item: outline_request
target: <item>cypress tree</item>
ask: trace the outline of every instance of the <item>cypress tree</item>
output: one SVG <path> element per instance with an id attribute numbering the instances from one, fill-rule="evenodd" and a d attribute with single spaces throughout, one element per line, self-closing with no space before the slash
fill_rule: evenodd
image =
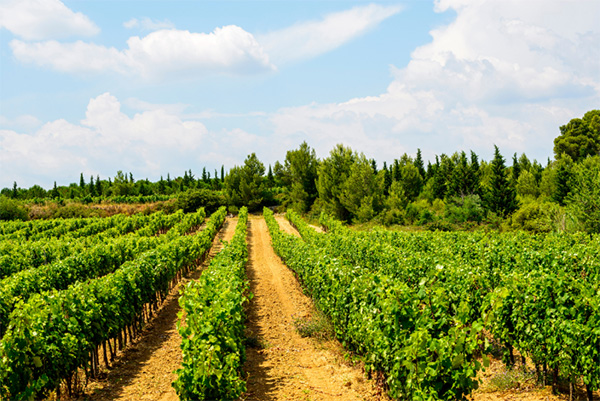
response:
<path id="1" fill-rule="evenodd" d="M 95 187 L 93 175 L 90 177 L 89 192 L 92 197 L 95 196 L 96 196 L 96 189 Z"/>
<path id="2" fill-rule="evenodd" d="M 518 179 L 521 171 L 521 167 L 517 158 L 517 153 L 514 153 L 513 158 L 512 175 L 511 177 L 513 186 L 514 185 L 516 185 Z"/>
<path id="3" fill-rule="evenodd" d="M 426 174 L 424 166 L 424 162 L 423 162 L 421 150 L 418 147 L 416 158 L 414 162 L 415 168 L 416 166 L 421 176 L 424 180 L 426 178 Z"/>
<path id="4" fill-rule="evenodd" d="M 52 190 L 51 195 L 53 199 L 59 198 L 60 195 L 57 186 L 56 181 L 54 181 L 54 185 Z"/>
<path id="5" fill-rule="evenodd" d="M 494 158 L 491 164 L 491 172 L 490 187 L 486 193 L 485 200 L 486 207 L 491 211 L 502 217 L 506 217 L 516 210 L 518 206 L 515 189 L 508 180 L 505 165 L 505 161 L 496 145 L 494 145 L 495 150 L 494 154 Z"/>
<path id="6" fill-rule="evenodd" d="M 97 175 L 96 180 L 96 192 L 98 196 L 102 196 L 103 193 L 102 184 L 100 180 L 99 175 Z"/>
<path id="7" fill-rule="evenodd" d="M 83 173 L 80 173 L 80 183 L 79 185 L 82 190 L 86 189 L 85 188 L 85 183 L 83 175 Z"/>
<path id="8" fill-rule="evenodd" d="M 220 176 L 222 183 L 224 180 L 224 167 L 222 164 L 221 171 L 221 176 Z"/>
<path id="9" fill-rule="evenodd" d="M 371 159 L 370 161 L 372 169 L 373 169 L 374 174 L 377 174 L 378 170 L 377 168 L 377 164 L 375 160 L 376 159 Z"/>
<path id="10" fill-rule="evenodd" d="M 18 189 L 16 181 L 14 181 L 13 186 L 12 194 L 12 198 L 15 199 L 18 197 Z"/>
<path id="11" fill-rule="evenodd" d="M 392 177 L 390 172 L 385 161 L 383 163 L 384 179 L 384 194 L 387 196 L 389 194 L 389 190 L 392 183 Z"/>

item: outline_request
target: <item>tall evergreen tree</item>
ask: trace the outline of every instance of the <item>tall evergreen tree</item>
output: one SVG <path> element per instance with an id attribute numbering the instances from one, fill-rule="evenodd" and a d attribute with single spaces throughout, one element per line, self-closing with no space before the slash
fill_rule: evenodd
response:
<path id="1" fill-rule="evenodd" d="M 513 160 L 511 179 L 513 185 L 516 185 L 517 182 L 521 171 L 521 167 L 519 162 L 517 158 L 517 153 L 515 152 L 513 156 Z"/>
<path id="2" fill-rule="evenodd" d="M 222 165 L 221 169 L 221 173 L 220 178 L 222 183 L 224 180 L 224 175 L 225 177 L 224 170 L 224 166 Z"/>
<path id="3" fill-rule="evenodd" d="M 510 183 L 508 179 L 505 165 L 505 161 L 496 145 L 494 145 L 494 158 L 491 164 L 491 175 L 490 184 L 484 200 L 486 208 L 502 217 L 506 217 L 516 210 L 518 207 L 515 188 Z"/>
<path id="4" fill-rule="evenodd" d="M 51 193 L 51 197 L 54 199 L 61 197 L 57 187 L 56 181 L 54 181 L 54 185 L 52 190 Z"/>
<path id="5" fill-rule="evenodd" d="M 420 174 L 423 179 L 426 179 L 426 172 L 424 167 L 424 163 L 422 158 L 422 154 L 420 148 L 417 149 L 417 154 L 415 159 L 414 164 L 417 168 Z"/>
<path id="6" fill-rule="evenodd" d="M 470 165 L 469 163 L 471 182 L 471 193 L 477 195 L 481 196 L 481 173 L 480 166 L 477 154 L 471 150 L 470 153 Z"/>
<path id="7" fill-rule="evenodd" d="M 80 173 L 80 181 L 79 185 L 81 190 L 85 190 L 85 186 L 86 186 L 84 178 L 83 173 Z"/>
<path id="8" fill-rule="evenodd" d="M 103 189 L 102 184 L 100 180 L 99 175 L 97 175 L 96 180 L 96 184 L 95 182 L 96 188 L 96 192 L 98 196 L 102 196 L 103 194 Z"/>
<path id="9" fill-rule="evenodd" d="M 18 189 L 16 181 L 14 181 L 13 184 L 12 194 L 12 198 L 15 199 L 18 197 Z"/>
<path id="10" fill-rule="evenodd" d="M 89 188 L 89 192 L 92 197 L 96 196 L 96 187 L 95 187 L 93 175 L 91 175 L 90 179 Z"/>
<path id="11" fill-rule="evenodd" d="M 384 194 L 387 196 L 389 194 L 389 190 L 392 183 L 392 178 L 391 173 L 387 167 L 387 164 L 384 160 L 382 169 L 384 176 Z"/>
<path id="12" fill-rule="evenodd" d="M 571 171 L 572 167 L 572 160 L 568 154 L 566 154 L 557 162 L 556 173 L 556 183 L 554 191 L 552 195 L 552 199 L 556 202 L 563 206 L 565 205 L 567 197 L 571 191 L 571 181 L 572 175 Z"/>

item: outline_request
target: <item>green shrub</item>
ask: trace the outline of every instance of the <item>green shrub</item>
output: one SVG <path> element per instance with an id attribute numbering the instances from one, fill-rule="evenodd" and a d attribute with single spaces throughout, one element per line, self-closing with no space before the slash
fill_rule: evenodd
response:
<path id="1" fill-rule="evenodd" d="M 481 205 L 481 198 L 477 195 L 468 195 L 464 197 L 453 197 L 450 202 L 446 205 L 445 212 L 445 218 L 452 223 L 479 222 L 483 221 L 484 211 Z"/>
<path id="2" fill-rule="evenodd" d="M 4 196 L 0 196 L 0 220 L 28 220 L 28 210 L 17 201 Z"/>
<path id="3" fill-rule="evenodd" d="M 551 202 L 542 202 L 534 201 L 523 205 L 512 215 L 512 228 L 538 233 L 550 232 L 554 230 L 553 215 L 560 207 L 558 204 Z"/>
<path id="4" fill-rule="evenodd" d="M 189 213 L 197 211 L 199 208 L 204 207 L 205 211 L 210 214 L 217 210 L 221 205 L 225 204 L 223 197 L 218 192 L 205 189 L 190 189 L 180 194 L 177 199 L 176 203 L 176 207 L 183 210 L 184 212 Z"/>

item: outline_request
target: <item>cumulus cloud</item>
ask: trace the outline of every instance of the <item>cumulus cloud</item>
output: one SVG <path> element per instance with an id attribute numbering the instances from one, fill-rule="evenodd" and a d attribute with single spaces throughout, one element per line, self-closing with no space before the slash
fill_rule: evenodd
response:
<path id="1" fill-rule="evenodd" d="M 26 40 L 34 40 L 57 39 L 75 36 L 91 36 L 97 34 L 100 30 L 88 17 L 79 12 L 74 12 L 58 0 L 4 0 L 0 5 L 0 27 L 5 28 L 14 34 Z"/>
<path id="2" fill-rule="evenodd" d="M 327 152 L 336 142 L 343 142 L 374 157 L 388 160 L 399 157 L 405 150 L 414 153 L 419 146 L 430 159 L 436 154 L 472 149 L 483 155 L 490 155 L 496 143 L 505 154 L 525 151 L 530 155 L 544 160 L 552 154 L 552 141 L 558 134 L 559 126 L 595 107 L 600 100 L 600 49 L 597 44 L 600 39 L 600 27 L 592 16 L 600 14 L 600 3 L 557 1 L 548 2 L 439 0 L 435 3 L 437 11 L 455 10 L 457 16 L 452 22 L 431 31 L 431 42 L 415 49 L 411 55 L 411 60 L 404 68 L 392 68 L 393 79 L 386 92 L 377 96 L 352 99 L 346 102 L 283 109 L 271 118 L 274 130 L 284 136 L 304 135 L 322 152 Z"/>
<path id="3" fill-rule="evenodd" d="M 167 109 L 158 107 L 129 116 L 121 110 L 121 104 L 117 98 L 107 92 L 90 100 L 83 120 L 78 123 L 72 123 L 62 119 L 46 123 L 31 134 L 5 129 L 0 131 L 0 158 L 4 177 L 10 177 L 11 182 L 3 182 L 0 186 L 10 186 L 15 179 L 20 186 L 42 185 L 50 188 L 54 180 L 64 183 L 75 181 L 81 171 L 87 176 L 99 174 L 104 177 L 111 176 L 118 170 L 130 171 L 138 178 L 146 177 L 157 179 L 168 172 L 178 175 L 189 169 L 197 171 L 204 166 L 231 166 L 243 159 L 252 146 L 267 146 L 266 140 L 240 129 L 210 133 L 201 121 L 183 119 Z"/>
<path id="4" fill-rule="evenodd" d="M 32 63 L 53 68 L 59 71 L 73 73 L 97 73 L 109 71 L 127 75 L 141 75 L 146 78 L 163 77 L 170 74 L 185 75 L 202 75 L 210 73 L 246 74 L 273 70 L 274 66 L 269 61 L 268 57 L 251 34 L 236 26 L 233 25 L 215 29 L 212 33 L 194 33 L 182 30 L 166 29 L 155 31 L 141 38 L 137 36 L 131 37 L 127 42 L 128 48 L 121 51 L 113 47 L 107 47 L 81 41 L 73 43 L 63 43 L 52 41 L 29 43 L 16 39 L 10 42 L 15 57 L 23 62 Z"/>
<path id="5" fill-rule="evenodd" d="M 276 63 L 282 63 L 311 58 L 332 50 L 363 34 L 376 26 L 384 20 L 402 11 L 400 6 L 384 6 L 371 4 L 366 6 L 355 7 L 349 10 L 326 15 L 322 20 L 302 22 L 281 30 L 274 31 L 257 38 Z"/>
<path id="6" fill-rule="evenodd" d="M 140 18 L 142 19 L 133 18 L 123 23 L 123 27 L 130 29 L 137 28 L 148 31 L 151 31 L 163 29 L 170 29 L 174 28 L 174 24 L 168 20 L 160 21 L 151 19 L 147 17 Z"/>

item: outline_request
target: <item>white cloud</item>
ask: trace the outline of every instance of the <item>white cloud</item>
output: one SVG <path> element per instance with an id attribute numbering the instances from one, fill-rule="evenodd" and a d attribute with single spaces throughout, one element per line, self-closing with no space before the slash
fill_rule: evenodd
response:
<path id="1" fill-rule="evenodd" d="M 212 33 L 206 34 L 172 29 L 155 31 L 142 38 L 135 36 L 128 39 L 128 49 L 120 51 L 113 47 L 109 48 L 104 46 L 78 41 L 74 43 L 63 43 L 52 41 L 29 43 L 18 40 L 11 41 L 10 45 L 16 58 L 24 62 L 47 66 L 63 72 L 76 73 L 87 73 L 114 72 L 127 75 L 140 75 L 149 79 L 172 76 L 179 77 L 187 75 L 202 76 L 208 73 L 245 74 L 274 70 L 267 56 L 251 34 L 236 26 L 231 25 L 215 29 Z"/>
<path id="2" fill-rule="evenodd" d="M 128 75 L 139 75 L 148 79 L 170 77 L 203 76 L 207 74 L 252 74 L 276 70 L 274 63 L 286 62 L 313 57 L 332 50 L 366 32 L 401 10 L 401 6 L 383 6 L 372 4 L 328 15 L 321 21 L 302 22 L 285 29 L 264 35 L 258 40 L 250 33 L 235 25 L 217 28 L 211 33 L 198 33 L 174 29 L 171 21 L 157 21 L 145 17 L 140 19 L 134 18 L 124 23 L 125 28 L 137 28 L 154 31 L 143 37 L 134 36 L 127 39 L 127 48 L 122 50 L 116 48 L 80 41 L 69 43 L 50 41 L 31 43 L 16 39 L 10 42 L 13 53 L 18 60 L 68 73 L 95 73 L 110 72 Z M 38 36 L 27 36 L 26 39 L 34 39 Z"/>
<path id="3" fill-rule="evenodd" d="M 0 5 L 0 26 L 7 29 L 15 35 L 27 40 L 39 40 L 64 38 L 74 36 L 89 36 L 96 35 L 100 30 L 88 17 L 79 12 L 74 12 L 58 0 L 4 0 Z"/>
<path id="4" fill-rule="evenodd" d="M 335 104 L 314 105 L 279 110 L 271 119 L 275 132 L 285 138 L 302 135 L 323 155 L 336 143 L 342 142 L 381 160 L 397 158 L 405 151 L 414 154 L 419 147 L 429 159 L 436 154 L 472 149 L 483 155 L 491 155 L 495 143 L 503 153 L 523 152 L 543 160 L 552 155 L 553 140 L 559 133 L 558 127 L 598 105 L 600 98 L 600 27 L 591 16 L 600 14 L 600 3 L 553 1 L 548 2 L 443 0 L 437 2 L 437 10 L 455 9 L 457 15 L 455 21 L 431 31 L 432 41 L 414 50 L 407 66 L 393 70 L 394 79 L 385 93 Z"/>
<path id="5" fill-rule="evenodd" d="M 372 29 L 384 20 L 402 11 L 400 6 L 382 6 L 374 4 L 365 6 L 355 7 L 349 10 L 330 14 L 319 21 L 302 22 L 287 28 L 269 33 L 258 37 L 258 41 L 262 44 L 267 52 L 277 64 L 292 61 L 311 58 L 332 50 Z"/>
<path id="6" fill-rule="evenodd" d="M 169 20 L 160 21 L 151 19 L 147 17 L 140 18 L 142 19 L 133 18 L 123 23 L 123 26 L 128 29 L 139 28 L 146 31 L 153 31 L 163 29 L 172 29 L 176 26 Z"/>
<path id="7" fill-rule="evenodd" d="M 14 118 L 9 118 L 0 115 L 0 127 L 9 128 L 20 130 L 29 131 L 33 129 L 39 128 L 42 124 L 38 118 L 34 116 L 30 115 L 20 115 Z"/>
<path id="8" fill-rule="evenodd" d="M 0 159 L 2 163 L 2 176 L 11 182 L 1 182 L 0 186 L 11 186 L 14 179 L 22 188 L 37 184 L 50 188 L 54 180 L 63 184 L 76 181 L 80 171 L 86 176 L 99 174 L 103 177 L 112 176 L 118 170 L 131 171 L 136 178 L 147 177 L 154 180 L 169 172 L 173 175 L 179 175 L 191 168 L 196 174 L 202 167 L 219 168 L 223 164 L 229 167 L 243 160 L 253 146 L 268 147 L 268 141 L 258 136 L 240 129 L 211 133 L 200 121 L 181 118 L 166 108 L 156 108 L 129 116 L 121 111 L 121 103 L 108 92 L 89 100 L 84 120 L 76 125 L 62 119 L 46 123 L 30 135 L 7 129 L 0 130 Z"/>

